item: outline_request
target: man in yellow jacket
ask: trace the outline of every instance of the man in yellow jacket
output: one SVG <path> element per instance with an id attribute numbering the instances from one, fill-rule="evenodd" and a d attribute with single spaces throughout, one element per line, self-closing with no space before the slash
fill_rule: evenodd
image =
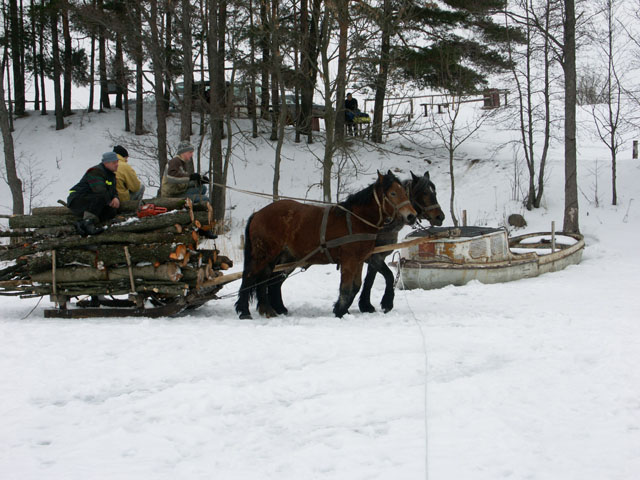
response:
<path id="1" fill-rule="evenodd" d="M 116 187 L 120 201 L 135 200 L 141 200 L 145 189 L 144 185 L 141 184 L 134 169 L 128 164 L 128 151 L 123 147 L 118 145 L 113 148 L 113 152 L 116 153 L 119 161 L 119 166 L 116 175 Z"/>

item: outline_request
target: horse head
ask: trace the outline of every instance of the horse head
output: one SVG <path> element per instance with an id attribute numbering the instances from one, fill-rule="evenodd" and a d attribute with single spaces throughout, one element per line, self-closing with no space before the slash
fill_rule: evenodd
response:
<path id="1" fill-rule="evenodd" d="M 429 172 L 425 173 L 421 178 L 410 171 L 412 177 L 409 192 L 412 205 L 416 211 L 418 219 L 422 219 L 426 218 L 433 226 L 442 226 L 445 216 L 438 202 L 436 194 L 436 187 L 430 180 Z"/>
<path id="2" fill-rule="evenodd" d="M 381 221 L 383 215 L 392 219 L 398 217 L 402 219 L 405 224 L 414 224 L 417 218 L 417 212 L 413 207 L 409 198 L 399 179 L 389 170 L 385 175 L 381 174 L 378 170 L 378 178 L 375 185 L 376 189 L 380 189 L 379 195 L 382 200 L 379 204 L 381 215 Z"/>

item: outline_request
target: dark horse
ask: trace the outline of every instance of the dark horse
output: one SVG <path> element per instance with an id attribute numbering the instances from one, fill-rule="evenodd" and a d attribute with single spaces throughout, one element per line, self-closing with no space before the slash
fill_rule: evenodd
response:
<path id="1" fill-rule="evenodd" d="M 238 299 L 234 307 L 242 320 L 250 318 L 249 301 L 255 294 L 259 313 L 268 317 L 288 313 L 282 301 L 281 286 L 287 276 L 283 273 L 274 273 L 274 268 L 277 264 L 295 262 L 292 268 L 320 264 L 337 263 L 341 271 L 340 295 L 333 309 L 335 315 L 340 318 L 348 311 L 361 285 L 362 266 L 374 247 L 378 232 L 385 221 L 398 221 L 411 224 L 415 222 L 417 213 L 412 206 L 400 181 L 390 171 L 385 175 L 378 173 L 377 181 L 363 190 L 350 196 L 343 202 L 335 206 L 318 206 L 302 204 L 291 200 L 283 200 L 272 203 L 252 215 L 248 221 L 245 234 L 244 261 L 244 270 Z"/>
<path id="2" fill-rule="evenodd" d="M 438 203 L 436 195 L 436 187 L 430 180 L 428 171 L 420 178 L 411 171 L 411 179 L 404 181 L 403 184 L 413 207 L 417 211 L 417 220 L 426 219 L 434 226 L 441 226 L 445 217 Z M 392 272 L 386 264 L 385 259 L 392 251 L 388 251 L 373 254 L 367 261 L 368 265 L 367 272 L 359 299 L 359 309 L 363 312 L 375 312 L 370 300 L 370 293 L 377 273 L 382 273 L 386 283 L 385 291 L 381 303 L 382 310 L 386 313 L 393 308 L 394 294 L 394 277 Z M 398 235 L 404 224 L 396 219 L 382 228 L 377 236 L 375 245 L 379 246 L 397 243 Z"/>

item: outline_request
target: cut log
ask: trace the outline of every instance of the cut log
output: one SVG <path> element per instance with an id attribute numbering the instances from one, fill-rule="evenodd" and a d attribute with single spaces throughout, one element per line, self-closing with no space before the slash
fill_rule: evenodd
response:
<path id="1" fill-rule="evenodd" d="M 78 218 L 70 214 L 66 214 L 64 215 L 15 215 L 9 218 L 9 225 L 11 229 L 20 228 L 56 227 L 54 226 L 72 225 L 73 223 L 78 221 Z"/>
<path id="2" fill-rule="evenodd" d="M 25 244 L 5 250 L 0 250 L 0 260 L 6 260 L 15 259 L 27 255 L 42 251 L 65 248 L 74 248 L 95 245 L 115 244 L 130 245 L 144 245 L 154 243 L 179 244 L 182 243 L 189 245 L 193 242 L 190 234 L 157 233 L 153 232 L 141 233 L 115 232 L 117 233 L 105 232 L 98 235 L 87 237 L 82 237 L 77 235 L 64 238 L 49 239 L 29 244 Z"/>
<path id="3" fill-rule="evenodd" d="M 100 270 L 90 267 L 67 267 L 56 269 L 56 281 L 60 284 L 67 282 L 83 282 L 129 280 L 129 275 L 128 268 L 122 267 L 112 269 Z M 147 280 L 165 280 L 175 282 L 179 281 L 182 275 L 178 266 L 172 262 L 160 265 L 157 269 L 152 265 L 132 268 L 134 278 L 139 278 Z M 47 271 L 31 275 L 31 282 L 52 283 L 53 277 L 51 271 Z"/>
<path id="4" fill-rule="evenodd" d="M 161 228 L 170 227 L 176 224 L 187 225 L 191 223 L 192 213 L 183 210 L 141 218 L 123 216 L 126 222 L 118 221 L 105 222 L 108 226 L 108 230 L 136 232 L 143 231 L 156 230 Z M 62 229 L 62 233 L 70 233 L 74 230 L 70 230 L 79 219 L 72 215 L 67 214 L 65 215 L 15 215 L 9 218 L 9 225 L 11 229 L 22 228 L 48 229 L 42 232 L 43 235 L 49 235 L 49 232 L 56 234 L 59 230 L 49 230 L 53 227 L 66 227 L 66 229 Z M 207 212 L 202 211 L 193 213 L 194 218 L 206 223 L 208 216 Z M 136 218 L 136 221 L 131 221 L 130 218 Z"/>
<path id="5" fill-rule="evenodd" d="M 101 282 L 97 281 L 89 284 L 82 285 L 65 283 L 57 285 L 59 295 L 65 295 L 70 297 L 79 296 L 102 295 L 125 295 L 130 293 L 129 281 L 113 282 Z M 183 296 L 188 292 L 189 288 L 186 284 L 177 284 L 141 283 L 136 283 L 136 292 L 146 294 L 156 294 L 172 298 Z M 51 285 L 46 284 L 37 286 L 39 285 L 24 286 L 24 293 L 31 293 L 37 295 L 47 295 L 51 294 Z"/>
<path id="6" fill-rule="evenodd" d="M 185 198 L 150 198 L 143 200 L 143 203 L 148 204 L 153 204 L 159 207 L 163 207 L 170 211 L 185 208 Z M 32 208 L 32 215 L 67 215 L 71 213 L 67 207 L 50 206 L 48 207 L 44 207 Z M 118 212 L 122 213 L 136 213 L 140 202 L 132 200 L 128 201 L 122 202 Z M 193 208 L 198 211 L 207 211 L 206 205 L 195 204 Z"/>
<path id="7" fill-rule="evenodd" d="M 122 265 L 126 263 L 123 246 L 106 244 L 93 247 L 70 249 L 57 249 L 57 267 L 61 268 L 73 263 L 83 264 L 89 266 L 97 266 L 100 262 L 105 267 L 111 267 L 115 265 Z M 145 245 L 128 245 L 132 263 L 136 264 L 145 262 L 162 264 L 168 261 L 175 248 L 171 243 L 153 243 Z M 32 255 L 26 256 L 21 260 L 23 264 L 22 271 L 29 273 L 37 273 L 51 269 L 51 255 L 49 251 L 45 251 Z"/>

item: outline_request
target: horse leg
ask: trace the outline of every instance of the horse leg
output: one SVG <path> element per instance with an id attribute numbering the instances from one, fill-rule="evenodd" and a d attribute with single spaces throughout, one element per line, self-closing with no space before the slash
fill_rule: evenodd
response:
<path id="1" fill-rule="evenodd" d="M 363 261 L 356 263 L 349 262 L 341 264 L 341 275 L 340 294 L 338 299 L 334 306 L 333 311 L 335 315 L 340 318 L 345 314 L 346 314 L 361 286 L 361 277 Z"/>
<path id="2" fill-rule="evenodd" d="M 238 295 L 238 299 L 235 304 L 235 309 L 238 314 L 240 319 L 252 319 L 252 317 L 249 308 L 249 303 L 254 293 L 255 285 L 254 277 L 246 271 L 243 275 L 240 289 Z"/>
<path id="3" fill-rule="evenodd" d="M 373 255 L 369 260 L 367 271 L 360 295 L 359 300 L 359 308 L 361 312 L 366 313 L 371 313 L 375 312 L 375 307 L 371 303 L 370 297 L 371 291 L 376 275 L 378 271 L 374 263 L 374 258 L 377 255 Z"/>
<path id="4" fill-rule="evenodd" d="M 278 273 L 272 277 L 269 283 L 268 288 L 268 295 L 271 306 L 278 315 L 284 315 L 288 314 L 288 309 L 284 306 L 281 293 L 281 287 L 287 276 L 282 273 Z"/>
<path id="5" fill-rule="evenodd" d="M 271 268 L 266 271 L 263 271 L 261 276 L 259 278 L 256 286 L 257 308 L 261 315 L 269 318 L 277 316 L 276 312 L 272 307 L 268 293 L 269 285 L 273 278 Z"/>
<path id="6" fill-rule="evenodd" d="M 381 302 L 381 306 L 384 312 L 387 313 L 393 309 L 395 292 L 394 291 L 394 283 L 395 279 L 393 273 L 383 260 L 382 262 L 379 271 L 385 279 L 385 292 L 382 298 Z"/>

